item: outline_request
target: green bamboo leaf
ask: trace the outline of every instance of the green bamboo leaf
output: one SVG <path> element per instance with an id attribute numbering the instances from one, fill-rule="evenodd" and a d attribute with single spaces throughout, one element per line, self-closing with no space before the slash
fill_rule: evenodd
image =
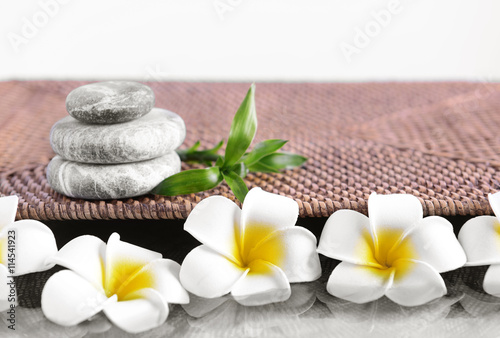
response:
<path id="1" fill-rule="evenodd" d="M 189 154 L 191 154 L 195 152 L 201 144 L 202 143 L 198 140 L 193 146 L 187 149 L 177 149 L 176 151 L 182 161 L 186 161 L 187 158 Z"/>
<path id="2" fill-rule="evenodd" d="M 216 161 L 219 155 L 217 155 L 218 150 L 222 147 L 224 142 L 222 139 L 215 147 L 208 149 L 199 151 L 197 150 L 201 144 L 198 140 L 193 146 L 186 150 L 176 150 L 176 151 L 183 162 L 189 162 L 204 163 Z"/>
<path id="3" fill-rule="evenodd" d="M 264 157 L 259 160 L 258 164 L 267 167 L 277 170 L 290 169 L 300 166 L 307 161 L 306 157 L 296 154 L 282 152 L 284 153 L 274 153 Z"/>
<path id="4" fill-rule="evenodd" d="M 256 163 L 255 163 L 251 166 L 247 167 L 250 172 L 254 172 L 273 173 L 279 173 L 280 171 L 264 164 L 258 162 Z"/>
<path id="5" fill-rule="evenodd" d="M 201 141 L 198 140 L 194 145 L 187 150 L 187 152 L 193 152 L 197 150 L 201 144 Z"/>
<path id="6" fill-rule="evenodd" d="M 268 155 L 273 153 L 283 147 L 288 141 L 279 139 L 270 139 L 261 142 L 256 145 L 249 153 L 244 156 L 242 160 L 247 166 L 251 166 L 253 164 L 257 162 L 262 158 Z"/>
<path id="7" fill-rule="evenodd" d="M 224 167 L 226 169 L 231 167 L 243 156 L 250 145 L 255 135 L 257 127 L 257 120 L 255 104 L 255 85 L 252 84 L 245 98 L 241 104 L 233 119 L 226 147 Z"/>
<path id="8" fill-rule="evenodd" d="M 240 177 L 237 172 L 231 171 L 227 173 L 222 172 L 222 174 L 226 182 L 231 189 L 238 200 L 242 203 L 243 203 L 247 193 L 248 193 L 248 189 L 245 183 L 241 177 Z"/>
<path id="9" fill-rule="evenodd" d="M 223 146 L 224 142 L 224 140 L 221 140 L 216 146 L 206 151 L 214 154 L 216 154 L 217 153 L 219 149 Z"/>
<path id="10" fill-rule="evenodd" d="M 237 163 L 232 167 L 230 171 L 236 172 L 241 178 L 245 178 L 249 171 L 245 163 Z"/>
<path id="11" fill-rule="evenodd" d="M 220 156 L 219 156 L 216 161 L 216 164 L 215 165 L 219 167 L 222 167 L 224 163 L 224 157 Z"/>
<path id="12" fill-rule="evenodd" d="M 204 169 L 196 169 L 183 171 L 168 177 L 152 190 L 151 193 L 154 194 L 169 196 L 173 196 L 194 193 L 211 189 L 215 187 L 222 182 L 223 177 L 218 166 Z"/>

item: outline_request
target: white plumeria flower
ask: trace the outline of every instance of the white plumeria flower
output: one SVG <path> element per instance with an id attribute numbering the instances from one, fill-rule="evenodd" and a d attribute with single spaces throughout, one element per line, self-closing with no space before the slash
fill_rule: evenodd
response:
<path id="1" fill-rule="evenodd" d="M 366 303 L 377 299 L 385 295 L 393 301 L 404 306 L 414 306 L 423 304 L 446 294 L 446 286 L 439 273 L 456 269 L 464 265 L 466 259 L 465 254 L 454 234 L 452 225 L 446 219 L 437 216 L 423 217 L 423 211 L 420 202 L 415 196 L 406 194 L 380 195 L 373 193 L 368 199 L 368 210 L 369 218 L 357 212 L 349 210 L 339 210 L 329 218 L 322 232 L 318 249 L 320 254 L 343 261 L 333 270 L 327 284 L 327 291 L 334 296 L 357 303 Z"/>
<path id="2" fill-rule="evenodd" d="M 188 291 L 198 296 L 206 298 L 215 298 L 231 292 L 235 300 L 244 305 L 258 305 L 285 300 L 290 297 L 290 282 L 306 282 L 319 278 L 321 271 L 318 254 L 316 252 L 316 237 L 306 229 L 295 225 L 298 215 L 298 205 L 292 199 L 263 191 L 259 188 L 253 188 L 246 196 L 242 209 L 228 199 L 220 196 L 213 196 L 205 199 L 196 206 L 187 218 L 184 228 L 203 244 L 192 250 L 186 257 L 181 266 L 180 277 L 181 282 Z"/>
<path id="3" fill-rule="evenodd" d="M 97 237 L 88 235 L 77 237 L 65 245 L 51 261 L 70 269 L 58 272 L 49 278 L 42 292 L 42 311 L 48 319 L 60 325 L 72 326 L 90 318 L 102 310 L 115 325 L 128 332 L 137 333 L 159 326 L 165 321 L 169 313 L 168 303 L 189 303 L 189 296 L 180 283 L 178 277 L 180 267 L 178 263 L 167 259 L 162 259 L 162 254 L 120 241 L 118 233 L 113 233 L 106 244 Z"/>
<path id="4" fill-rule="evenodd" d="M 14 195 L 0 198 L 0 312 L 12 305 L 17 297 L 12 297 L 15 290 L 11 276 L 17 276 L 29 273 L 41 271 L 49 269 L 55 265 L 46 262 L 47 258 L 53 256 L 57 251 L 56 241 L 52 232 L 47 226 L 40 222 L 35 220 L 21 220 L 14 223 L 18 204 L 18 197 Z"/>
<path id="5" fill-rule="evenodd" d="M 466 253 L 467 257 L 467 261 L 466 266 L 492 265 L 488 269 L 484 277 L 483 286 L 484 291 L 494 296 L 500 297 L 500 203 L 500 192 L 488 195 L 490 205 L 493 211 L 496 216 L 479 216 L 471 219 L 464 224 L 459 233 L 458 238 Z"/>

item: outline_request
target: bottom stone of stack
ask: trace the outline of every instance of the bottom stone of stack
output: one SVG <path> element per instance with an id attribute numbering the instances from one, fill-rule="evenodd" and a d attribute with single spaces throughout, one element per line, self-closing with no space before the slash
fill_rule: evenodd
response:
<path id="1" fill-rule="evenodd" d="M 180 159 L 176 152 L 172 151 L 166 155 L 149 160 L 139 162 L 119 164 L 90 164 L 68 161 L 59 156 L 55 156 L 50 162 L 47 168 L 47 180 L 51 187 L 57 192 L 70 197 L 88 199 L 117 199 L 133 197 L 148 193 L 164 179 L 180 171 L 181 163 Z"/>

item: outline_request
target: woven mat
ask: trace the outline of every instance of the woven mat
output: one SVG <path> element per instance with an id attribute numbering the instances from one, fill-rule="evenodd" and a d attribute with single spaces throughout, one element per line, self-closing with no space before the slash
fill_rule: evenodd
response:
<path id="1" fill-rule="evenodd" d="M 258 83 L 256 100 L 259 125 L 255 142 L 269 138 L 282 138 L 290 140 L 283 150 L 304 154 L 310 159 L 304 166 L 278 174 L 251 173 L 246 179 L 249 188 L 258 186 L 268 191 L 288 196 L 299 202 L 301 217 L 327 217 L 336 210 L 345 208 L 367 213 L 367 197 L 374 191 L 381 194 L 396 193 L 409 193 L 419 197 L 426 215 L 479 215 L 492 213 L 486 196 L 500 188 L 500 84 L 482 83 L 375 83 L 353 84 L 280 84 Z M 149 195 L 131 199 L 104 201 L 90 201 L 69 198 L 56 193 L 48 186 L 45 174 L 46 165 L 54 155 L 49 144 L 49 132 L 52 125 L 65 115 L 65 97 L 70 91 L 85 82 L 26 81 L 0 82 L 0 195 L 18 194 L 20 199 L 17 217 L 45 220 L 112 219 L 185 219 L 199 200 L 211 195 L 221 195 L 234 199 L 233 195 L 225 184 L 206 192 L 184 196 L 168 197 Z M 184 148 L 201 139 L 203 147 L 211 147 L 228 134 L 233 116 L 250 84 L 216 83 L 149 83 L 155 92 L 158 106 L 174 111 L 184 118 L 188 130 Z M 183 163 L 183 169 L 191 168 Z"/>

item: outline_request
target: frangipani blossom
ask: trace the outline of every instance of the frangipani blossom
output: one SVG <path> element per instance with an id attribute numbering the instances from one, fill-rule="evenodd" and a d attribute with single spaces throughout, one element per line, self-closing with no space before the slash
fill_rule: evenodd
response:
<path id="1" fill-rule="evenodd" d="M 47 226 L 40 222 L 35 220 L 21 220 L 14 223 L 18 204 L 18 197 L 14 195 L 0 198 L 0 312 L 6 309 L 13 303 L 8 301 L 13 299 L 12 294 L 15 290 L 13 282 L 10 276 L 17 276 L 29 273 L 41 271 L 49 269 L 55 265 L 46 262 L 47 258 L 53 256 L 57 251 L 56 241 L 52 232 Z"/>
<path id="2" fill-rule="evenodd" d="M 67 326 L 75 325 L 90 318 L 102 310 L 115 325 L 126 331 L 136 333 L 159 326 L 165 321 L 169 313 L 168 303 L 189 303 L 189 296 L 179 282 L 178 277 L 180 267 L 178 263 L 167 259 L 163 259 L 161 254 L 121 241 L 118 234 L 113 233 L 106 244 L 97 237 L 87 235 L 78 237 L 67 243 L 51 261 L 69 269 L 58 272 L 49 278 L 42 292 L 42 310 L 48 319 L 60 325 Z"/>
<path id="3" fill-rule="evenodd" d="M 491 265 L 486 272 L 483 283 L 484 291 L 495 296 L 500 297 L 500 192 L 487 195 L 492 209 L 496 216 L 479 216 L 471 219 L 464 224 L 459 233 L 458 238 L 467 256 L 467 262 L 465 266 Z"/>
<path id="4" fill-rule="evenodd" d="M 242 209 L 228 199 L 220 196 L 214 196 L 204 199 L 195 207 L 186 220 L 184 228 L 203 244 L 192 250 L 186 257 L 181 266 L 180 279 L 184 287 L 190 292 L 200 297 L 209 298 L 219 297 L 230 292 L 236 301 L 244 305 L 258 305 L 285 300 L 290 297 L 290 282 L 305 282 L 317 279 L 321 273 L 319 258 L 316 252 L 316 238 L 310 231 L 295 225 L 298 215 L 298 204 L 291 199 L 263 191 L 259 188 L 253 188 L 246 196 Z"/>
<path id="5" fill-rule="evenodd" d="M 333 270 L 327 284 L 327 291 L 334 296 L 357 303 L 366 303 L 377 299 L 385 295 L 393 301 L 404 306 L 414 306 L 423 304 L 446 294 L 445 284 L 439 273 L 457 269 L 465 263 L 465 254 L 454 234 L 452 225 L 445 219 L 437 216 L 423 217 L 423 211 L 419 201 L 415 196 L 405 194 L 379 195 L 373 193 L 368 199 L 368 210 L 369 218 L 357 212 L 349 210 L 339 210 L 329 218 L 322 232 L 318 249 L 320 254 L 343 261 Z"/>

